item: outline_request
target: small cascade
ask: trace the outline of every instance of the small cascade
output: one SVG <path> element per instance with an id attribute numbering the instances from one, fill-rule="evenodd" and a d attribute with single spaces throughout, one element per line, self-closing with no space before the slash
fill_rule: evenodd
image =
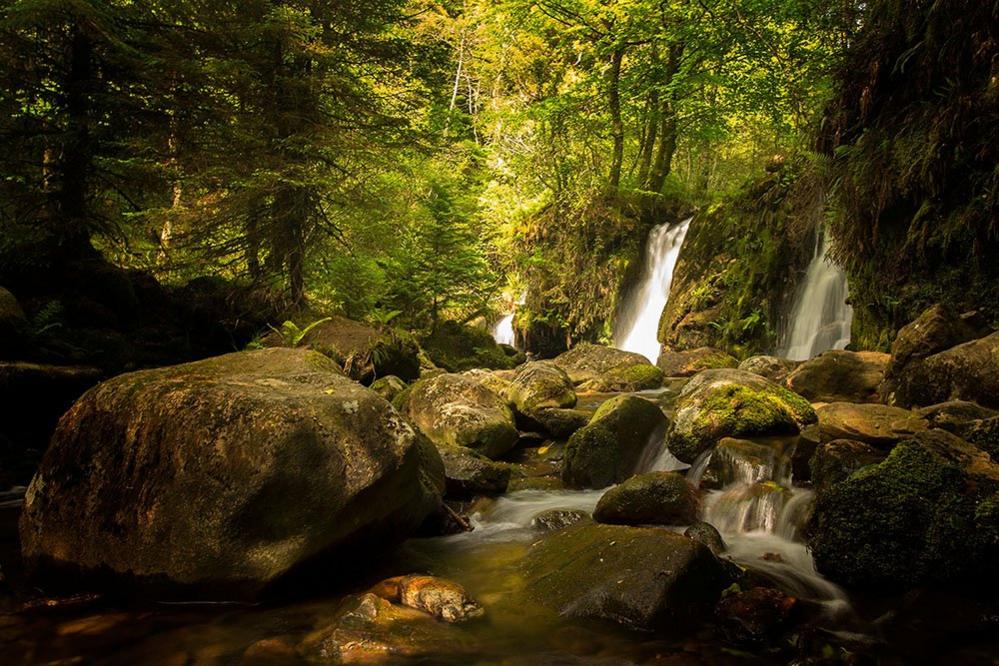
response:
<path id="1" fill-rule="evenodd" d="M 659 322 L 668 300 L 673 275 L 683 243 L 693 217 L 678 224 L 657 226 L 651 232 L 647 243 L 643 276 L 639 285 L 626 299 L 616 326 L 615 343 L 623 350 L 644 354 L 653 364 L 657 362 L 660 352 L 658 337 Z"/>
<path id="2" fill-rule="evenodd" d="M 831 349 L 843 349 L 850 343 L 850 332 L 853 316 L 853 309 L 848 303 L 848 287 L 846 273 L 828 258 L 828 245 L 824 229 L 817 234 L 815 253 L 807 269 L 804 282 L 795 301 L 788 330 L 783 344 L 777 354 L 792 360 L 807 360 Z"/>
<path id="3" fill-rule="evenodd" d="M 525 292 L 513 303 L 513 311 L 503 316 L 493 327 L 491 331 L 493 337 L 497 344 L 504 344 L 516 347 L 516 336 L 513 324 L 517 305 L 521 305 L 525 302 L 526 294 Z"/>

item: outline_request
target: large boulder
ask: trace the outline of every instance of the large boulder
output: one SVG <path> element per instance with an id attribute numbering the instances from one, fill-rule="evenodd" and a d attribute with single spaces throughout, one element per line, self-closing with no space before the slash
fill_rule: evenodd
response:
<path id="1" fill-rule="evenodd" d="M 802 427 L 815 422 L 817 416 L 808 401 L 785 388 L 758 375 L 735 369 L 717 369 L 700 372 L 682 390 L 676 404 L 675 419 L 667 440 L 670 451 L 682 461 L 692 463 L 700 454 L 714 446 L 721 438 L 757 435 L 797 434 Z"/>
<path id="2" fill-rule="evenodd" d="M 20 528 L 23 555 L 29 562 L 73 570 L 108 572 L 181 585 L 200 594 L 253 595 L 301 565 L 339 557 L 357 557 L 360 548 L 406 537 L 440 504 L 444 473 L 438 453 L 379 396 L 342 375 L 335 362 L 308 350 L 272 349 L 231 354 L 183 365 L 127 374 L 112 379 L 87 392 L 60 421 L 51 445 L 27 492 Z"/>
<path id="3" fill-rule="evenodd" d="M 820 406 L 816 411 L 818 416 L 820 440 L 826 442 L 841 439 L 845 439 L 863 442 L 881 449 L 889 449 L 898 442 L 928 428 L 928 422 L 916 413 L 903 409 L 884 405 L 847 403 L 839 402 Z"/>
<path id="4" fill-rule="evenodd" d="M 573 384 L 564 370 L 550 361 L 530 362 L 520 368 L 506 392 L 507 398 L 519 413 L 529 416 L 547 408 L 571 408 L 576 405 L 577 399 Z"/>
<path id="5" fill-rule="evenodd" d="M 633 629 L 652 631 L 673 628 L 677 623 L 698 618 L 707 612 L 729 582 L 724 568 L 707 547 L 689 538 L 662 528 L 643 528 L 595 524 L 579 524 L 555 532 L 533 545 L 523 563 L 527 590 L 541 603 L 568 617 L 611 621 Z"/>
<path id="6" fill-rule="evenodd" d="M 597 522 L 608 524 L 631 525 L 689 525 L 697 521 L 700 505 L 699 498 L 696 490 L 683 475 L 673 472 L 651 472 L 634 476 L 604 493 L 596 506 L 593 516 Z"/>
<path id="7" fill-rule="evenodd" d="M 787 377 L 799 364 L 798 362 L 773 356 L 761 355 L 757 355 L 746 359 L 739 364 L 738 369 L 753 373 L 759 375 L 776 383 L 783 384 Z"/>
<path id="8" fill-rule="evenodd" d="M 999 408 L 999 331 L 988 336 L 962 344 L 917 361 L 911 361 L 894 376 L 894 403 L 902 406 L 930 405 L 951 400 L 961 400 L 972 401 L 986 407 Z"/>
<path id="9" fill-rule="evenodd" d="M 684 351 L 673 351 L 663 350 L 657 362 L 657 366 L 661 369 L 666 377 L 689 377 L 703 370 L 718 368 L 735 368 L 739 366 L 739 361 L 725 351 L 709 347 L 701 347 L 696 349 Z"/>
<path id="10" fill-rule="evenodd" d="M 407 382 L 417 379 L 420 375 L 419 349 L 414 339 L 405 333 L 387 328 L 379 328 L 338 316 L 311 327 L 298 344 L 319 352 L 336 361 L 348 376 L 367 385 L 377 378 L 394 375 Z"/>
<path id="11" fill-rule="evenodd" d="M 827 352 L 802 364 L 787 377 L 786 382 L 787 387 L 813 402 L 838 402 L 875 403 L 880 402 L 879 392 L 890 357 L 886 354 L 874 352 L 857 352 L 837 350 Z"/>
<path id="12" fill-rule="evenodd" d="M 589 424 L 571 435 L 564 454 L 563 481 L 569 488 L 603 488 L 625 480 L 634 474 L 646 451 L 663 437 L 669 422 L 659 407 L 639 397 L 625 395 L 616 397 L 604 403 L 593 416 Z"/>
<path id="13" fill-rule="evenodd" d="M 383 398 L 391 403 L 399 394 L 406 390 L 407 384 L 400 378 L 394 375 L 389 375 L 376 380 L 371 384 L 370 388 Z"/>
<path id="14" fill-rule="evenodd" d="M 564 370 L 575 385 L 584 391 L 607 392 L 623 392 L 653 389 L 662 387 L 663 373 L 640 354 L 588 343 L 582 343 L 554 359 L 554 364 Z"/>
<path id="15" fill-rule="evenodd" d="M 810 462 L 810 475 L 813 486 L 818 489 L 823 489 L 847 479 L 855 472 L 870 465 L 878 464 L 886 458 L 886 453 L 866 443 L 853 440 L 840 439 L 821 444 L 815 451 Z"/>
<path id="16" fill-rule="evenodd" d="M 446 487 L 446 495 L 450 498 L 466 499 L 481 494 L 500 494 L 506 492 L 510 481 L 511 473 L 509 465 L 495 462 L 469 449 L 462 447 L 443 447 L 438 450 L 444 464 Z"/>
<path id="17" fill-rule="evenodd" d="M 505 399 L 474 378 L 457 374 L 445 374 L 415 383 L 404 399 L 405 412 L 413 423 L 438 447 L 466 447 L 491 458 L 502 456 L 516 445 L 519 436 L 515 425 L 514 416 Z"/>
<path id="18" fill-rule="evenodd" d="M 979 449 L 942 430 L 924 431 L 898 444 L 883 462 L 862 468 L 846 479 L 819 490 L 808 541 L 819 572 L 844 585 L 882 588 L 907 588 L 920 585 L 971 582 L 982 587 L 996 582 L 995 558 L 999 553 L 999 466 Z"/>
<path id="19" fill-rule="evenodd" d="M 459 372 L 475 368 L 496 369 L 507 369 L 515 367 L 521 359 L 509 355 L 497 344 L 487 330 L 451 321 L 445 321 L 440 324 L 428 335 L 421 339 L 421 344 L 427 355 L 434 364 L 451 372 Z"/>
<path id="20" fill-rule="evenodd" d="M 999 416 L 977 421 L 972 427 L 968 428 L 967 432 L 965 436 L 968 441 L 989 454 L 993 461 L 999 462 Z"/>

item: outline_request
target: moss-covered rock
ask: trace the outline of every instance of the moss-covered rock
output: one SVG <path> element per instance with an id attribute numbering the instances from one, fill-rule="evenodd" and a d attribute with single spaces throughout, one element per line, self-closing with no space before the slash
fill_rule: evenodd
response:
<path id="1" fill-rule="evenodd" d="M 743 361 L 739 364 L 738 369 L 758 375 L 779 384 L 783 384 L 787 377 L 800 363 L 787 359 L 764 355 L 757 355 L 749 358 Z"/>
<path id="2" fill-rule="evenodd" d="M 392 402 L 402 391 L 406 390 L 407 386 L 406 382 L 394 375 L 390 375 L 376 380 L 371 384 L 370 388 L 386 400 Z"/>
<path id="3" fill-rule="evenodd" d="M 444 464 L 446 486 L 445 490 L 447 498 L 466 499 L 476 495 L 502 494 L 507 491 L 511 473 L 509 465 L 495 462 L 465 447 L 441 447 L 438 451 Z"/>
<path id="4" fill-rule="evenodd" d="M 592 413 L 584 410 L 574 409 L 545 408 L 535 411 L 525 424 L 530 428 L 538 428 L 552 438 L 560 440 L 566 439 L 579 430 L 587 425 L 592 417 Z"/>
<path id="5" fill-rule="evenodd" d="M 657 406 L 641 398 L 626 395 L 616 397 L 604 403 L 593 416 L 589 424 L 572 435 L 566 447 L 564 455 L 563 480 L 566 486 L 573 488 L 602 488 L 623 481 L 633 475 L 648 447 L 661 439 L 667 428 L 668 420 Z"/>
<path id="6" fill-rule="evenodd" d="M 718 530 L 711 524 L 703 521 L 699 521 L 690 525 L 684 532 L 684 536 L 689 538 L 704 545 L 716 556 L 720 556 L 727 548 L 723 538 Z"/>
<path id="7" fill-rule="evenodd" d="M 965 343 L 918 361 L 910 361 L 894 378 L 894 403 L 902 406 L 928 405 L 956 399 L 976 402 L 986 407 L 999 408 L 999 331 L 985 337 Z"/>
<path id="8" fill-rule="evenodd" d="M 863 442 L 884 450 L 889 449 L 899 441 L 910 438 L 915 433 L 925 431 L 928 427 L 928 422 L 916 413 L 904 409 L 882 405 L 845 403 L 831 403 L 819 407 L 816 411 L 818 416 L 820 438 L 822 442 L 845 439 Z"/>
<path id="9" fill-rule="evenodd" d="M 993 461 L 999 462 L 999 417 L 992 417 L 990 418 L 981 420 L 967 430 L 966 437 L 968 441 L 989 454 Z"/>
<path id="10" fill-rule="evenodd" d="M 583 343 L 553 359 L 554 364 L 564 370 L 574 384 L 584 391 L 607 392 L 624 391 L 637 391 L 662 387 L 663 373 L 642 355 L 605 346 Z"/>
<path id="11" fill-rule="evenodd" d="M 475 368 L 496 369 L 508 369 L 516 366 L 519 359 L 510 356 L 497 344 L 488 331 L 482 328 L 473 327 L 452 321 L 445 321 L 440 324 L 428 335 L 421 339 L 421 346 L 434 364 L 451 372 L 459 372 Z"/>
<path id="12" fill-rule="evenodd" d="M 848 478 L 855 472 L 870 465 L 878 464 L 886 458 L 886 453 L 866 443 L 853 440 L 840 439 L 821 444 L 815 451 L 810 462 L 810 473 L 813 486 L 817 489 L 825 489 Z"/>
<path id="13" fill-rule="evenodd" d="M 944 304 L 936 304 L 923 312 L 913 321 L 900 329 L 892 344 L 890 362 L 886 372 L 886 382 L 891 392 L 891 385 L 907 365 L 956 346 L 985 336 L 991 331 L 985 330 L 976 313 L 968 313 L 960 315 Z"/>
<path id="14" fill-rule="evenodd" d="M 527 416 L 534 414 L 540 410 L 548 408 L 573 408 L 576 404 L 577 398 L 572 381 L 562 369 L 550 361 L 537 361 L 525 365 L 520 368 L 505 394 L 517 411 Z"/>
<path id="15" fill-rule="evenodd" d="M 841 350 L 829 351 L 798 366 L 786 379 L 786 387 L 813 402 L 837 402 L 876 403 L 881 401 L 879 392 L 889 360 L 889 355 L 876 352 L 856 352 Z"/>
<path id="16" fill-rule="evenodd" d="M 896 446 L 883 462 L 862 468 L 845 480 L 825 488 L 818 494 L 809 542 L 818 570 L 841 585 L 902 588 L 935 583 L 971 582 L 981 587 L 998 581 L 994 563 L 999 541 L 999 525 L 991 519 L 994 513 L 989 507 L 999 486 L 999 467 L 977 448 L 942 430 L 922 432 Z"/>
<path id="17" fill-rule="evenodd" d="M 953 400 L 919 409 L 915 411 L 921 418 L 925 418 L 932 428 L 941 428 L 964 438 L 980 421 L 994 417 L 999 416 L 999 412 L 968 401 L 958 400 Z"/>
<path id="18" fill-rule="evenodd" d="M 815 412 L 804 398 L 760 376 L 740 370 L 717 369 L 700 372 L 684 387 L 676 404 L 675 420 L 667 438 L 669 449 L 680 460 L 691 463 L 702 453 L 713 446 L 723 437 L 730 436 L 796 434 L 800 429 L 816 420 Z"/>
<path id="19" fill-rule="evenodd" d="M 523 563 L 527 591 L 541 603 L 568 617 L 611 621 L 633 629 L 651 631 L 673 628 L 679 623 L 703 617 L 729 581 L 725 570 L 708 548 L 686 537 L 661 528 L 643 528 L 594 524 L 581 524 L 557 531 L 532 546 Z"/>
<path id="20" fill-rule="evenodd" d="M 594 511 L 593 517 L 598 523 L 625 525 L 689 525 L 697 520 L 700 506 L 697 492 L 683 475 L 673 472 L 650 472 L 637 475 L 612 488 L 602 495 Z"/>
<path id="21" fill-rule="evenodd" d="M 709 347 L 701 347 L 693 350 L 676 352 L 663 350 L 656 364 L 663 372 L 666 377 L 689 377 L 703 370 L 719 368 L 735 368 L 739 366 L 739 361 L 727 352 Z"/>
<path id="22" fill-rule="evenodd" d="M 513 413 L 507 405 L 506 400 L 481 383 L 465 375 L 446 374 L 416 382 L 407 395 L 400 398 L 400 402 L 410 420 L 438 447 L 466 447 L 490 458 L 499 457 L 514 447 L 519 439 Z"/>
<path id="23" fill-rule="evenodd" d="M 28 489 L 20 526 L 22 553 L 29 562 L 86 572 L 108 572 L 196 588 L 198 593 L 249 596 L 305 563 L 358 550 L 365 543 L 380 545 L 411 533 L 441 501 L 443 466 L 435 450 L 378 395 L 343 376 L 334 361 L 308 350 L 272 349 L 232 354 L 189 364 L 122 375 L 89 390 L 61 420 L 40 468 Z"/>
<path id="24" fill-rule="evenodd" d="M 581 523 L 587 523 L 592 522 L 590 514 L 585 511 L 577 509 L 552 509 L 541 512 L 532 518 L 531 525 L 536 529 L 547 532 L 560 530 Z"/>

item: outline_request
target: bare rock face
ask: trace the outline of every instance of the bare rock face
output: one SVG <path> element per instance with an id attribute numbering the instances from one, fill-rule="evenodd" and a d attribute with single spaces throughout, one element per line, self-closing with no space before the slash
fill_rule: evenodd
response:
<path id="1" fill-rule="evenodd" d="M 880 402 L 879 388 L 884 380 L 885 372 L 889 362 L 889 355 L 875 352 L 856 352 L 841 350 L 827 352 L 802 364 L 787 377 L 786 383 L 788 388 L 813 402 L 841 402 L 874 403 Z"/>
<path id="2" fill-rule="evenodd" d="M 20 527 L 23 554 L 28 562 L 81 572 L 99 571 L 225 595 L 251 596 L 302 564 L 357 553 L 360 546 L 405 538 L 440 504 L 444 469 L 436 451 L 378 395 L 343 376 L 334 362 L 313 351 L 273 349 L 231 354 L 194 363 L 121 375 L 90 390 L 62 418 L 39 470 L 28 489 Z"/>

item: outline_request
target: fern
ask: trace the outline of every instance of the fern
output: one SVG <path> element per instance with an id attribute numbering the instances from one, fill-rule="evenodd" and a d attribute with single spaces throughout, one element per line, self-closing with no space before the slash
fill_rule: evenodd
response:
<path id="1" fill-rule="evenodd" d="M 297 347 L 309 332 L 318 326 L 331 320 L 333 317 L 326 317 L 311 323 L 307 327 L 301 328 L 292 321 L 288 320 L 282 324 L 280 329 L 270 328 L 281 335 L 286 345 L 292 347 Z"/>

